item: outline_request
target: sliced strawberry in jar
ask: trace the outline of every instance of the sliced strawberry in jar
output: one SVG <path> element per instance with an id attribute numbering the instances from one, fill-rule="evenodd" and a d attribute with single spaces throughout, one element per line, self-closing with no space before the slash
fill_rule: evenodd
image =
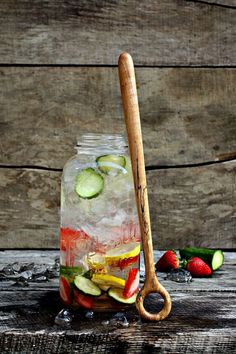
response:
<path id="1" fill-rule="evenodd" d="M 93 307 L 93 297 L 88 295 L 85 295 L 80 292 L 76 290 L 74 290 L 74 300 L 75 304 L 80 306 L 86 309 L 92 309 Z"/>
<path id="2" fill-rule="evenodd" d="M 61 251 L 65 251 L 65 258 L 64 262 L 66 266 L 74 266 L 75 256 L 79 249 L 81 256 L 81 257 L 85 254 L 87 253 L 87 249 L 90 247 L 92 250 L 93 243 L 92 239 L 82 230 L 75 230 L 68 228 L 61 228 L 60 233 L 60 245 Z"/>
<path id="3" fill-rule="evenodd" d="M 122 270 L 129 266 L 138 262 L 139 260 L 139 255 L 137 255 L 137 256 L 124 259 L 120 260 L 118 264 L 118 267 Z"/>
<path id="4" fill-rule="evenodd" d="M 60 279 L 59 288 L 60 286 L 60 295 L 61 299 L 65 305 L 70 305 L 71 303 L 71 288 L 69 283 L 65 277 L 61 276 Z"/>
<path id="5" fill-rule="evenodd" d="M 69 228 L 61 228 L 60 231 L 60 244 L 61 242 L 60 246 L 61 250 L 66 251 L 70 246 L 70 244 L 72 241 L 80 236 L 80 232 Z"/>
<path id="6" fill-rule="evenodd" d="M 136 268 L 132 269 L 131 269 L 128 276 L 123 293 L 123 296 L 128 299 L 129 298 L 133 296 L 138 290 L 139 282 L 139 270 Z"/>
<path id="7" fill-rule="evenodd" d="M 61 249 L 65 251 L 66 249 L 67 251 L 68 246 L 71 246 L 71 242 L 72 242 L 78 239 L 82 240 L 86 240 L 90 238 L 89 237 L 84 231 L 80 230 L 75 230 L 68 228 L 61 228 L 60 233 L 61 245 Z"/>

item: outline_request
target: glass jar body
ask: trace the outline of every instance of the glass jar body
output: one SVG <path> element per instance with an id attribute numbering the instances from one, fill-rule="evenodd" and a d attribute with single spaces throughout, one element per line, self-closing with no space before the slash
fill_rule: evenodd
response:
<path id="1" fill-rule="evenodd" d="M 78 153 L 67 162 L 63 170 L 61 186 L 61 218 L 60 241 L 60 296 L 63 303 L 67 306 L 103 311 L 115 311 L 130 305 L 134 303 L 138 284 L 138 277 L 140 246 L 140 232 L 136 207 L 132 173 L 130 160 L 127 149 L 121 136 L 113 135 L 90 135 L 81 137 L 82 144 L 78 148 Z"/>

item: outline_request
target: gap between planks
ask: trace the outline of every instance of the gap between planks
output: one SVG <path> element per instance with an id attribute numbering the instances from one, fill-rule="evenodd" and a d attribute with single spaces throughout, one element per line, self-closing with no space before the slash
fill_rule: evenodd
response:
<path id="1" fill-rule="evenodd" d="M 197 163 L 193 163 L 174 165 L 153 165 L 147 166 L 145 167 L 146 171 L 159 170 L 168 169 L 191 168 L 207 166 L 236 161 L 236 151 L 234 155 L 235 156 L 228 158 L 224 159 L 224 158 L 218 160 L 201 162 Z M 58 172 L 62 172 L 63 168 L 57 168 L 44 166 L 34 165 L 14 165 L 0 164 L 0 168 L 7 169 L 16 169 L 37 170 L 41 170 Z"/>
<path id="2" fill-rule="evenodd" d="M 45 64 L 37 63 L 33 64 L 29 63 L 0 63 L 0 68 L 6 68 L 10 67 L 11 68 L 18 67 L 35 68 L 72 68 L 118 68 L 118 65 L 114 64 L 98 64 L 94 63 L 90 64 L 75 64 L 65 63 L 51 64 L 49 63 Z M 176 69 L 192 69 L 196 68 L 203 69 L 235 69 L 236 65 L 226 64 L 227 65 L 218 64 L 220 65 L 214 64 L 205 64 L 203 65 L 199 64 L 199 65 L 189 63 L 191 64 L 185 65 L 179 65 L 173 64 L 163 65 L 135 64 L 134 67 L 143 69 L 141 68 L 147 69 L 145 68 L 156 69 L 154 68 L 161 69 L 169 68 Z"/>
<path id="3" fill-rule="evenodd" d="M 184 0 L 188 3 L 197 3 L 209 6 L 219 7 L 232 9 L 236 9 L 236 6 L 232 5 L 229 5 L 218 2 L 212 2 L 201 0 Z"/>

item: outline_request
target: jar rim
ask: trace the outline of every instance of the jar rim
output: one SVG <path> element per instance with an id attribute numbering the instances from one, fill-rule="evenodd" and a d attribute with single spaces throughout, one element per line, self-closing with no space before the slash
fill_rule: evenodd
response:
<path id="1" fill-rule="evenodd" d="M 103 143 L 105 138 L 106 139 L 109 141 L 125 142 L 127 146 L 126 140 L 124 135 L 120 133 L 84 133 L 77 137 L 77 146 L 84 142 L 90 142 L 92 143 L 93 141 L 97 142 L 102 141 Z"/>
<path id="2" fill-rule="evenodd" d="M 75 147 L 77 150 L 77 152 L 83 152 L 87 150 L 88 152 L 96 149 L 100 152 L 98 153 L 105 152 L 114 152 L 114 151 L 118 152 L 123 153 L 127 150 L 128 146 L 127 141 L 124 135 L 120 133 L 84 133 L 77 137 L 77 143 Z"/>

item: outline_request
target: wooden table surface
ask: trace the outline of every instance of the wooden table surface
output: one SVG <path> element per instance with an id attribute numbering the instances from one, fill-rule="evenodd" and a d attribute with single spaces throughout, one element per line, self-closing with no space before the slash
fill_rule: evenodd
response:
<path id="1" fill-rule="evenodd" d="M 126 316 L 131 320 L 129 327 L 105 326 L 103 321 L 112 318 L 110 313 L 96 314 L 92 320 L 86 319 L 84 313 L 77 313 L 70 328 L 64 329 L 53 324 L 55 316 L 61 308 L 58 293 L 58 279 L 40 283 L 32 283 L 27 287 L 15 286 L 13 281 L 0 281 L 0 353 L 90 353 L 137 353 L 212 353 L 227 354 L 236 353 L 236 332 L 235 283 L 236 253 L 226 252 L 225 257 L 225 262 L 221 269 L 208 279 L 194 279 L 192 283 L 183 284 L 164 279 L 165 273 L 158 273 L 159 277 L 163 284 L 169 291 L 173 301 L 172 314 L 164 321 L 156 323 L 140 322 L 133 308 Z M 25 251 L 25 250 L 0 251 L 0 271 L 7 263 L 22 262 L 34 262 L 38 264 L 53 264 L 55 259 L 59 255 L 59 251 Z M 148 300 L 146 305 L 149 309 L 156 310 L 160 307 L 160 303 L 152 295 Z M 160 256 L 160 252 L 155 252 L 155 260 Z"/>

